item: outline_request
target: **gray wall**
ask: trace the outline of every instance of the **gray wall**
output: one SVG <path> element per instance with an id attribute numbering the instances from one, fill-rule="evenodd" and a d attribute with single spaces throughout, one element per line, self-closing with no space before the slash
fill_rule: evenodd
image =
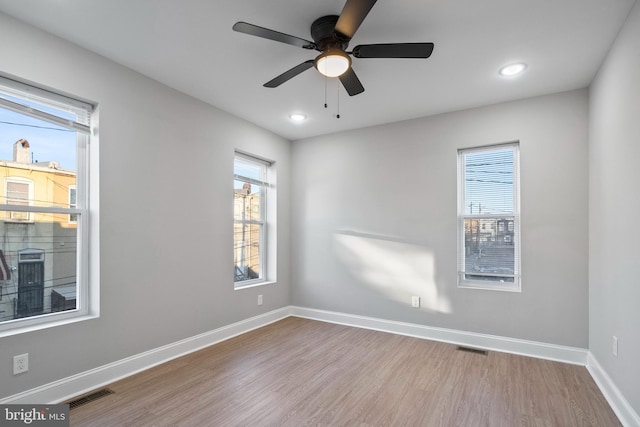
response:
<path id="1" fill-rule="evenodd" d="M 590 91 L 590 149 L 589 156 L 590 178 L 590 261 L 589 265 L 590 301 L 589 343 L 591 352 L 620 389 L 635 411 L 640 415 L 640 371 L 637 366 L 640 359 L 640 281 L 639 277 L 640 255 L 640 168 L 638 164 L 640 157 L 640 53 L 640 4 L 636 3 L 593 84 Z M 612 355 L 612 338 L 615 334 L 619 340 L 618 357 Z"/>
<path id="2" fill-rule="evenodd" d="M 298 141 L 292 144 L 292 260 L 293 304 L 301 306 L 583 348 L 588 347 L 588 186 L 587 135 L 588 97 L 585 89 Z M 458 289 L 456 281 L 456 149 L 515 140 L 521 142 L 522 236 L 522 293 Z M 411 295 L 421 296 L 423 307 L 419 310 L 410 307 Z"/>
<path id="3" fill-rule="evenodd" d="M 2 46 L 0 71 L 98 102 L 100 107 L 101 227 L 101 315 L 98 319 L 0 339 L 0 398 L 4 397 L 290 304 L 289 257 L 289 191 L 290 143 L 253 125 L 177 92 L 101 57 L 34 29 L 0 14 L 0 38 Z M 275 160 L 278 174 L 278 284 L 234 292 L 232 270 L 232 186 L 234 147 Z M 27 352 L 30 356 L 30 369 L 27 374 L 12 376 L 11 356 Z M 264 294 L 264 306 L 257 307 L 257 293 Z"/>

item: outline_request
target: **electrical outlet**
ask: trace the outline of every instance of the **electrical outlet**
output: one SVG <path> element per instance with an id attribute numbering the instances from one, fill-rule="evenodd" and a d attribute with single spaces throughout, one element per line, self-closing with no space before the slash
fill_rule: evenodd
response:
<path id="1" fill-rule="evenodd" d="M 613 336 L 613 340 L 612 345 L 613 343 L 612 351 L 614 356 L 617 356 L 618 354 L 618 338 L 615 336 Z"/>
<path id="2" fill-rule="evenodd" d="M 16 375 L 27 372 L 29 368 L 28 365 L 28 353 L 20 355 L 17 355 L 13 357 L 13 375 Z"/>
<path id="3" fill-rule="evenodd" d="M 418 296 L 412 296 L 412 307 L 415 308 L 419 308 L 420 306 L 420 297 Z"/>
<path id="4" fill-rule="evenodd" d="M 263 295 L 258 295 L 258 299 L 257 303 L 259 307 L 260 306 L 263 304 Z"/>

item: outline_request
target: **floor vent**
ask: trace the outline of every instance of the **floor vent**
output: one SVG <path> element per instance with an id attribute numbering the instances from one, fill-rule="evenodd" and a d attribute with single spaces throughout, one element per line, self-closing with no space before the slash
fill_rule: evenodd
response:
<path id="1" fill-rule="evenodd" d="M 68 402 L 70 409 L 73 409 L 93 401 L 105 396 L 116 393 L 110 389 L 106 388 L 91 393 L 82 397 L 73 400 Z"/>
<path id="2" fill-rule="evenodd" d="M 488 351 L 480 349 L 472 348 L 468 347 L 458 346 L 457 349 L 458 351 L 462 351 L 472 353 L 486 356 L 488 355 Z"/>

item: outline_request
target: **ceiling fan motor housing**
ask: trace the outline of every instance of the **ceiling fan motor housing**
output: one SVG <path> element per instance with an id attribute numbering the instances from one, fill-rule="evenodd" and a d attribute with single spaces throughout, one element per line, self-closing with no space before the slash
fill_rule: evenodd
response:
<path id="1" fill-rule="evenodd" d="M 311 35 L 318 49 L 323 52 L 330 49 L 336 49 L 344 51 L 348 47 L 349 40 L 341 40 L 336 37 L 337 34 L 334 32 L 335 26 L 339 18 L 337 15 L 329 15 L 318 18 L 311 24 Z"/>

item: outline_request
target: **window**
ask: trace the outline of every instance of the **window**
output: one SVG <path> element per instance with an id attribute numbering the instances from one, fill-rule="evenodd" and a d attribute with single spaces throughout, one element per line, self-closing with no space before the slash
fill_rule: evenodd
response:
<path id="1" fill-rule="evenodd" d="M 5 179 L 5 186 L 6 204 L 22 206 L 29 206 L 33 197 L 33 184 L 31 180 L 18 177 L 9 177 Z M 24 212 L 8 211 L 6 214 L 6 220 L 13 222 L 27 222 L 33 220 L 29 212 Z"/>
<path id="2" fill-rule="evenodd" d="M 97 230 L 97 224 L 90 219 L 89 190 L 97 185 L 89 178 L 97 173 L 97 140 L 91 142 L 89 122 L 94 109 L 90 104 L 0 76 L 0 173 L 4 178 L 4 185 L 0 187 L 0 261 L 0 286 L 3 296 L 0 302 L 0 337 L 97 316 L 97 237 L 90 240 L 90 230 Z M 92 194 L 92 199 L 97 201 L 97 194 Z"/>
<path id="3" fill-rule="evenodd" d="M 77 206 L 76 199 L 76 186 L 74 185 L 70 185 L 68 189 L 69 198 L 69 208 L 74 210 Z M 69 214 L 69 219 L 68 219 L 70 223 L 77 223 L 77 214 Z"/>
<path id="4" fill-rule="evenodd" d="M 267 234 L 268 229 L 267 206 L 267 200 L 273 198 L 273 189 L 268 179 L 272 163 L 246 154 L 236 153 L 234 161 L 234 272 L 234 279 L 235 287 L 238 288 L 267 281 L 267 255 L 268 249 Z"/>
<path id="5" fill-rule="evenodd" d="M 519 204 L 519 144 L 513 143 L 458 151 L 458 285 L 462 287 L 515 291 L 520 291 L 520 227 Z"/>

